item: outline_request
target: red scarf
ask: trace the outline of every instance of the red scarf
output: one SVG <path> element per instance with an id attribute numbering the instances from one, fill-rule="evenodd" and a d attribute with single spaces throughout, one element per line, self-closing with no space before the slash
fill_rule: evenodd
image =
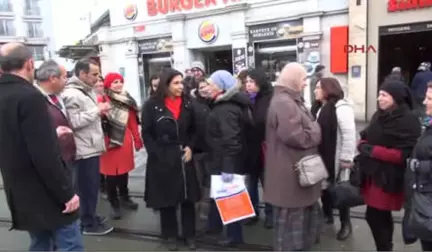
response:
<path id="1" fill-rule="evenodd" d="M 182 98 L 181 97 L 177 97 L 173 98 L 167 97 L 166 99 L 165 97 L 164 103 L 167 108 L 173 115 L 175 120 L 178 120 L 180 114 L 182 102 Z"/>

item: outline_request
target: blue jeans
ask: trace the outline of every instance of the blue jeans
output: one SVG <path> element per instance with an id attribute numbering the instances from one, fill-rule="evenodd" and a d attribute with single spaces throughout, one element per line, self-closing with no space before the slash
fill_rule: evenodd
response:
<path id="1" fill-rule="evenodd" d="M 260 181 L 262 185 L 264 185 L 264 181 L 263 174 L 262 172 L 260 176 L 252 175 L 249 176 L 248 186 L 248 190 L 251 200 L 252 204 L 254 207 L 257 218 L 258 217 L 260 213 L 259 204 L 259 188 L 258 184 Z M 266 203 L 264 212 L 266 218 L 270 218 L 270 221 L 273 217 L 273 209 L 271 204 Z"/>
<path id="2" fill-rule="evenodd" d="M 75 222 L 69 225 L 64 226 L 56 230 L 51 231 L 29 232 L 31 243 L 29 251 L 84 251 L 83 241 L 79 224 L 79 221 L 75 221 Z"/>
<path id="3" fill-rule="evenodd" d="M 208 226 L 211 231 L 222 232 L 223 230 L 223 224 L 217 208 L 216 204 L 213 199 L 211 203 L 210 202 L 210 207 L 208 219 Z M 233 242 L 242 243 L 243 241 L 243 237 L 242 226 L 241 221 L 237 222 L 226 225 L 226 235 L 227 239 Z"/>
<path id="4" fill-rule="evenodd" d="M 96 211 L 98 200 L 98 196 L 100 185 L 99 160 L 99 156 L 90 158 L 78 160 L 75 163 L 75 174 L 76 178 L 75 181 L 76 185 L 77 193 L 80 198 L 80 211 L 81 225 L 84 227 L 90 227 L 98 225 L 96 216 Z"/>

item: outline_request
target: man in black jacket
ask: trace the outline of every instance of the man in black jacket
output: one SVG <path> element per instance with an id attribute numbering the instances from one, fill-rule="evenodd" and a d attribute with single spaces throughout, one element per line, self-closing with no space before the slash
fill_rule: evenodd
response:
<path id="1" fill-rule="evenodd" d="M 30 251 L 51 251 L 55 248 L 64 251 L 83 251 L 83 245 L 78 222 L 79 197 L 74 193 L 70 171 L 68 171 L 62 158 L 55 130 L 47 110 L 45 98 L 33 84 L 34 72 L 34 64 L 31 50 L 19 43 L 9 43 L 2 46 L 0 50 L 0 61 L 1 69 L 4 73 L 0 78 L 0 166 L 7 202 L 11 212 L 12 220 L 12 229 L 29 231 L 31 239 Z"/>

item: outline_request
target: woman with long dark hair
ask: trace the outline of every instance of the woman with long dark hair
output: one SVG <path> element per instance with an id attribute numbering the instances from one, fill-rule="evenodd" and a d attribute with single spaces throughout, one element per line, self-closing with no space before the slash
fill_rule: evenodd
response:
<path id="1" fill-rule="evenodd" d="M 250 219 L 246 222 L 246 225 L 253 225 L 257 223 L 259 219 L 259 189 L 258 185 L 260 181 L 264 189 L 264 160 L 263 145 L 264 147 L 267 114 L 267 110 L 269 106 L 273 91 L 273 88 L 264 70 L 259 68 L 255 69 L 248 69 L 245 81 L 245 89 L 249 96 L 252 104 L 252 117 L 254 126 L 252 127 L 251 134 L 248 138 L 249 145 L 248 148 L 248 157 L 250 164 L 248 168 L 249 181 L 248 188 L 252 202 L 255 208 L 256 216 Z M 269 229 L 273 227 L 273 223 L 272 206 L 269 204 L 265 204 L 265 213 L 264 226 Z"/>
<path id="2" fill-rule="evenodd" d="M 367 206 L 366 213 L 366 220 L 371 230 L 375 243 L 377 251 L 391 251 L 393 248 L 393 237 L 394 225 L 391 211 L 400 211 L 403 205 L 404 199 L 404 175 L 406 167 L 406 160 L 410 156 L 415 145 L 421 133 L 421 128 L 419 120 L 413 112 L 413 100 L 408 86 L 400 81 L 389 80 L 380 86 L 378 98 L 378 110 L 373 116 L 369 124 L 365 130 L 361 132 L 361 141 L 358 147 L 360 155 L 357 157 L 362 177 L 362 195 Z"/>
<path id="3" fill-rule="evenodd" d="M 344 93 L 340 84 L 336 78 L 321 78 L 317 83 L 314 91 L 315 99 L 318 104 L 312 112 L 321 128 L 322 136 L 321 142 L 318 149 L 328 171 L 329 177 L 326 182 L 321 198 L 324 215 L 327 220 L 327 224 L 333 224 L 333 212 L 332 199 L 327 187 L 334 184 L 338 180 L 342 170 L 351 168 L 356 149 L 356 137 L 355 118 L 353 109 L 344 98 Z M 339 209 L 339 215 L 341 227 L 337 235 L 337 240 L 344 240 L 348 238 L 352 232 L 349 208 L 344 207 Z"/>
<path id="4" fill-rule="evenodd" d="M 158 210 L 160 214 L 161 235 L 164 239 L 169 250 L 176 250 L 178 233 L 177 218 L 177 208 L 181 209 L 181 216 L 182 234 L 191 250 L 195 249 L 195 204 L 200 198 L 200 190 L 195 169 L 192 162 L 192 151 L 194 146 L 193 135 L 195 131 L 195 117 L 192 102 L 184 95 L 183 76 L 180 72 L 174 69 L 165 69 L 160 76 L 160 82 L 156 91 L 147 101 L 144 105 L 142 113 L 142 137 L 148 153 L 145 188 L 145 200 L 148 207 Z"/>

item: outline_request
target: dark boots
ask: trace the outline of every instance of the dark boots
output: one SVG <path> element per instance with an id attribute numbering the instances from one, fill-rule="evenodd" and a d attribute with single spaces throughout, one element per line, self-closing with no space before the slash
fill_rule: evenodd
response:
<path id="1" fill-rule="evenodd" d="M 350 218 L 350 213 L 349 208 L 341 208 L 340 210 L 339 208 L 339 213 L 340 217 L 341 227 L 338 233 L 337 234 L 337 240 L 343 241 L 350 237 L 350 236 L 352 232 L 352 226 Z"/>

